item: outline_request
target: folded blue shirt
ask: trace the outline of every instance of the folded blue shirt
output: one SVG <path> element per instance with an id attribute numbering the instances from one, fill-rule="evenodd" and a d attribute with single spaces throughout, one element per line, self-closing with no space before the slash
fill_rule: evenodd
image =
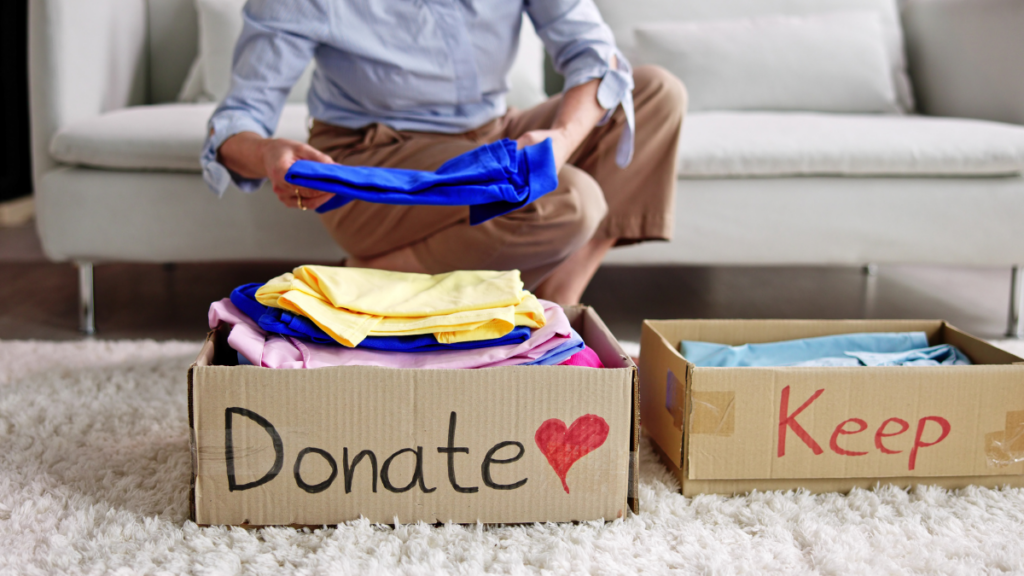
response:
<path id="1" fill-rule="evenodd" d="M 237 308 L 256 322 L 260 327 L 266 331 L 320 344 L 339 344 L 308 318 L 285 310 L 265 306 L 256 300 L 255 293 L 263 284 L 251 283 L 234 288 L 229 298 Z M 406 336 L 368 336 L 359 343 L 358 348 L 388 351 L 419 352 L 477 349 L 525 342 L 531 335 L 530 327 L 518 326 L 504 336 L 495 339 L 445 344 L 439 343 L 433 334 Z"/>
<path id="2" fill-rule="evenodd" d="M 948 345 L 928 346 L 927 336 L 922 332 L 901 333 L 867 333 L 847 334 L 768 343 L 737 346 L 695 341 L 682 341 L 679 346 L 680 352 L 687 360 L 699 367 L 817 366 L 846 366 L 955 365 L 970 364 L 970 360 L 956 347 Z"/>
<path id="3" fill-rule="evenodd" d="M 846 354 L 858 360 L 863 366 L 905 366 L 970 365 L 971 361 L 965 354 L 956 347 L 948 344 L 896 353 L 848 352 Z"/>
<path id="4" fill-rule="evenodd" d="M 525 206 L 555 189 L 558 184 L 551 139 L 519 150 L 513 140 L 505 139 L 473 149 L 450 160 L 433 172 L 404 169 L 338 165 L 302 160 L 293 163 L 284 178 L 293 185 L 336 194 L 315 211 L 322 213 L 339 208 L 354 200 L 397 205 L 470 206 L 470 224 L 475 225 Z"/>
<path id="5" fill-rule="evenodd" d="M 573 355 L 583 350 L 585 346 L 583 339 L 574 329 L 570 328 L 571 334 L 569 340 L 550 350 L 539 358 L 524 365 L 556 365 L 563 362 Z"/>

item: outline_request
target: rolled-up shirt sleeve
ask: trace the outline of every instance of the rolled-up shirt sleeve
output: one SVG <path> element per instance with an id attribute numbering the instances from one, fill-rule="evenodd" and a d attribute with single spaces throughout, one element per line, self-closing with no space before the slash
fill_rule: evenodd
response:
<path id="1" fill-rule="evenodd" d="M 264 181 L 244 178 L 226 168 L 218 159 L 218 150 L 225 140 L 242 132 L 253 132 L 265 137 L 271 136 L 276 128 L 289 92 L 313 57 L 320 36 L 327 33 L 326 29 L 307 29 L 311 21 L 326 24 L 328 20 L 326 12 L 314 20 L 298 12 L 326 11 L 329 7 L 319 2 L 303 2 L 300 10 L 291 3 L 272 0 L 249 0 L 243 12 L 243 29 L 234 52 L 231 85 L 228 95 L 215 110 L 208 123 L 207 137 L 200 158 L 204 180 L 219 197 L 232 181 L 243 191 L 255 191 Z"/>
<path id="2" fill-rule="evenodd" d="M 599 125 L 606 123 L 621 104 L 627 123 L 617 147 L 616 163 L 623 168 L 632 160 L 635 129 L 635 120 L 632 96 L 633 82 L 631 65 L 617 47 L 611 30 L 604 22 L 593 0 L 574 0 L 552 1 L 534 0 L 527 2 L 526 10 L 553 61 L 555 70 L 565 77 L 564 91 L 594 79 L 600 79 L 597 97 L 600 105 L 607 111 Z M 611 64 L 614 55 L 617 65 L 614 69 Z"/>

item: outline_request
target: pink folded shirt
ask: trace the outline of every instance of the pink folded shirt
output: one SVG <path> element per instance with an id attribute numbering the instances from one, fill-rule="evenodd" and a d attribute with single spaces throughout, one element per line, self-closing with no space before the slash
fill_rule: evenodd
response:
<path id="1" fill-rule="evenodd" d="M 233 305 L 227 297 L 211 305 L 208 318 L 210 327 L 214 328 L 222 322 L 232 326 L 227 343 L 255 366 L 283 369 L 314 368 L 333 366 L 373 366 L 397 368 L 440 369 L 470 369 L 524 364 L 540 358 L 547 352 L 564 343 L 571 337 L 570 325 L 561 307 L 551 302 L 541 300 L 547 320 L 546 326 L 534 331 L 528 341 L 518 344 L 470 350 L 458 350 L 416 353 L 382 351 L 315 344 L 277 335 L 269 335 Z"/>
<path id="2" fill-rule="evenodd" d="M 571 356 L 559 365 L 566 366 L 572 366 L 596 368 L 606 368 L 596 353 L 590 348 L 585 346 L 583 350 Z"/>

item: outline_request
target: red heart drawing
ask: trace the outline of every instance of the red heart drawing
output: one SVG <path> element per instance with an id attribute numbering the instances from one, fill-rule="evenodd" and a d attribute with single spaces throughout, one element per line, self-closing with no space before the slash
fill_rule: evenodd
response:
<path id="1" fill-rule="evenodd" d="M 566 475 L 574 463 L 604 443 L 609 433 L 609 424 L 601 417 L 590 413 L 577 419 L 567 428 L 565 423 L 558 419 L 550 419 L 541 424 L 535 435 L 535 442 L 561 480 L 566 493 L 570 492 L 566 480 Z"/>

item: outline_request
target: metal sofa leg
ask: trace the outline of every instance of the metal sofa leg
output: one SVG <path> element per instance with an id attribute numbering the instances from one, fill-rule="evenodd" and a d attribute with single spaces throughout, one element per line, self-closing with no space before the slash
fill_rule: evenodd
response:
<path id="1" fill-rule="evenodd" d="M 1024 317 L 1022 317 L 1022 308 L 1024 308 L 1024 266 L 1013 266 L 1012 272 L 1010 302 L 1007 332 L 1007 336 L 1013 338 L 1024 338 Z"/>
<path id="2" fill-rule="evenodd" d="M 78 269 L 79 283 L 79 330 L 87 335 L 93 335 L 96 333 L 95 322 L 95 298 L 93 274 L 93 263 L 89 262 L 75 262 Z"/>
<path id="3" fill-rule="evenodd" d="M 869 319 L 874 318 L 877 309 L 878 289 L 879 274 L 878 273 L 878 265 L 873 263 L 868 263 L 862 267 L 862 272 L 864 279 L 864 283 L 862 295 L 862 318 Z"/>

